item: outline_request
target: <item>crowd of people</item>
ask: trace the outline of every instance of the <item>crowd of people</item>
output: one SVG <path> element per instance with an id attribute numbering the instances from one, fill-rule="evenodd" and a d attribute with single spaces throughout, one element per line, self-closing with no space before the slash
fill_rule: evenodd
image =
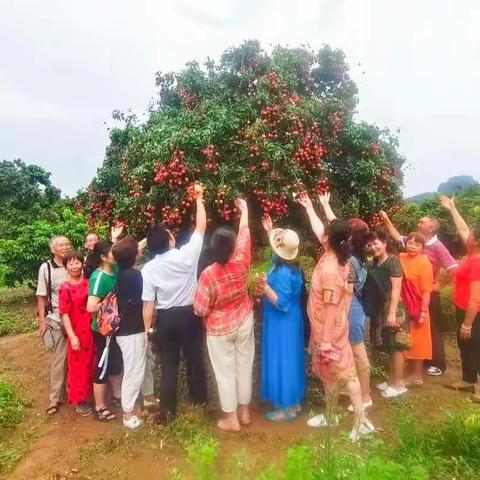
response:
<path id="1" fill-rule="evenodd" d="M 181 355 L 185 360 L 190 401 L 198 406 L 207 404 L 207 385 L 204 354 L 206 348 L 215 377 L 222 413 L 217 427 L 234 433 L 251 423 L 252 378 L 255 350 L 253 304 L 248 290 L 251 252 L 248 205 L 242 198 L 235 202 L 240 215 L 238 233 L 228 227 L 218 227 L 211 236 L 209 264 L 198 271 L 207 223 L 202 185 L 195 185 L 196 226 L 188 242 L 177 249 L 175 236 L 163 224 L 152 225 L 145 240 L 138 242 L 131 236 L 122 237 L 122 227 L 112 228 L 110 241 L 90 232 L 85 239 L 85 254 L 72 250 L 66 236 L 54 236 L 50 242 L 53 258 L 40 266 L 37 291 L 40 334 L 52 354 L 48 416 L 57 413 L 66 396 L 79 415 L 93 415 L 102 422 L 116 419 L 115 408 L 122 408 L 124 427 L 132 429 L 140 427 L 142 407 L 158 407 L 157 422 L 164 424 L 175 418 L 177 407 L 177 385 Z M 310 356 L 312 372 L 322 381 L 329 405 L 342 393 L 350 397 L 353 425 L 350 437 L 354 442 L 376 430 L 366 413 L 372 405 L 369 352 L 376 348 L 386 353 L 390 360 L 389 378 L 376 387 L 385 399 L 403 396 L 410 386 L 422 386 L 426 375 L 442 375 L 447 367 L 441 327 L 440 290 L 454 281 L 453 302 L 457 310 L 458 336 L 463 378 L 450 387 L 471 392 L 480 403 L 478 376 L 480 372 L 480 229 L 470 229 L 458 212 L 452 199 L 440 197 L 441 204 L 450 212 L 468 254 L 459 265 L 438 238 L 439 221 L 432 217 L 421 218 L 416 232 L 401 236 L 385 212 L 381 213 L 386 228 L 373 231 L 361 219 L 336 219 L 327 194 L 318 197 L 326 221 L 322 221 L 307 193 L 299 193 L 296 200 L 304 208 L 312 230 L 324 250 L 314 270 L 306 299 L 305 277 L 299 264 L 300 238 L 294 230 L 275 228 L 269 215 L 261 219 L 272 250 L 272 267 L 268 274 L 256 277 L 255 289 L 263 304 L 261 351 L 261 399 L 272 406 L 265 417 L 272 422 L 291 420 L 299 416 L 307 387 L 306 358 Z M 107 299 L 115 298 L 120 323 L 110 335 L 99 329 L 99 315 Z M 308 419 L 308 426 L 320 428 L 339 421 L 327 412 Z M 155 395 L 152 369 L 157 356 L 160 369 L 159 400 Z M 146 247 L 153 258 L 139 269 L 138 263 Z M 401 244 L 401 254 L 390 253 L 390 240 Z M 309 342 L 305 344 L 305 326 L 309 331 Z"/>

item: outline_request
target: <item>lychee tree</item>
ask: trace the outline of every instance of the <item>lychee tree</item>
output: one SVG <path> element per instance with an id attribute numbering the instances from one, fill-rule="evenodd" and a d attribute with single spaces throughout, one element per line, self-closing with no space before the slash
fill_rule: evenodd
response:
<path id="1" fill-rule="evenodd" d="M 354 119 L 357 102 L 357 88 L 350 76 L 343 52 L 324 46 L 318 53 L 306 48 L 275 47 L 270 55 L 265 52 L 257 41 L 247 41 L 239 47 L 228 49 L 217 63 L 209 59 L 203 67 L 192 61 L 181 72 L 157 74 L 158 98 L 148 111 L 148 119 L 140 124 L 135 117 L 116 112 L 113 117 L 123 121 L 123 128 L 112 128 L 104 162 L 84 194 L 79 196 L 79 203 L 90 212 L 90 223 L 124 221 L 133 233 L 143 233 L 155 220 L 175 229 L 187 228 L 191 222 L 193 202 L 191 192 L 193 182 L 200 181 L 205 185 L 207 211 L 212 224 L 233 222 L 236 214 L 233 201 L 237 195 L 247 196 L 255 213 L 269 212 L 278 222 L 295 223 L 297 217 L 293 194 L 304 189 L 313 194 L 332 190 L 336 211 L 343 216 L 359 216 L 375 224 L 377 212 L 382 209 L 393 211 L 401 204 L 402 167 L 404 160 L 397 150 L 397 139 L 385 130 Z"/>

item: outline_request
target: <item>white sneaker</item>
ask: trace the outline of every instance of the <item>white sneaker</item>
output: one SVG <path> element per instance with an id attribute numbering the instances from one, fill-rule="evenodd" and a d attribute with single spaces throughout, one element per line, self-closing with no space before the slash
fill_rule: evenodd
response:
<path id="1" fill-rule="evenodd" d="M 427 370 L 426 373 L 427 375 L 434 376 L 440 376 L 443 374 L 442 370 L 434 366 L 430 366 Z"/>
<path id="2" fill-rule="evenodd" d="M 320 414 L 314 417 L 313 417 L 307 421 L 307 425 L 314 428 L 318 428 L 338 425 L 339 421 L 339 417 L 335 416 L 332 420 L 331 418 L 330 426 L 329 424 L 326 417 L 322 414 Z"/>
<path id="3" fill-rule="evenodd" d="M 377 388 L 378 390 L 383 391 L 389 388 L 389 384 L 387 382 L 383 382 L 379 384 L 378 383 Z"/>
<path id="4" fill-rule="evenodd" d="M 125 428 L 131 429 L 135 429 L 141 426 L 142 423 L 140 419 L 135 415 L 134 415 L 128 419 L 123 418 L 123 424 Z"/>
<path id="5" fill-rule="evenodd" d="M 351 432 L 349 436 L 349 437 L 352 442 L 356 442 L 362 438 L 363 437 L 370 435 L 375 432 L 375 429 L 373 425 L 369 420 L 365 420 L 356 428 L 354 427 Z"/>
<path id="6" fill-rule="evenodd" d="M 386 390 L 382 390 L 381 393 L 382 397 L 387 398 L 392 398 L 400 396 L 406 393 L 408 389 L 406 387 L 400 388 L 399 389 L 389 386 Z"/>
<path id="7" fill-rule="evenodd" d="M 363 405 L 363 409 L 365 410 L 372 406 L 373 405 L 373 401 L 371 400 L 367 402 L 364 402 Z M 349 405 L 347 409 L 349 412 L 353 412 L 354 410 L 352 403 L 351 405 Z"/>

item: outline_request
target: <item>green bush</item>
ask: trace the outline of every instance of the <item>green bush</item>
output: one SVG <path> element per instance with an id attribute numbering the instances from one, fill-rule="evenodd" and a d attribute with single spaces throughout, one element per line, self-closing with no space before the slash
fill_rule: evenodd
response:
<path id="1" fill-rule="evenodd" d="M 28 286 L 24 286 L 13 288 L 0 287 L 0 336 L 32 332 L 36 329 L 38 325 L 36 320 L 35 299 L 34 292 Z"/>
<path id="2" fill-rule="evenodd" d="M 24 406 L 22 402 L 18 397 L 13 386 L 5 380 L 0 379 L 0 427 L 11 427 L 19 424 L 23 417 Z"/>
<path id="3" fill-rule="evenodd" d="M 455 308 L 453 304 L 453 286 L 450 285 L 442 290 L 440 294 L 443 315 L 442 320 L 442 330 L 448 332 L 456 332 L 457 324 L 455 313 Z"/>

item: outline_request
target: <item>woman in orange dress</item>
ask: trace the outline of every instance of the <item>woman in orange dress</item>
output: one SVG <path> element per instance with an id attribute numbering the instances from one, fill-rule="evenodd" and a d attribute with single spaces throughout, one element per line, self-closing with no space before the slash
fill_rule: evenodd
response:
<path id="1" fill-rule="evenodd" d="M 374 427 L 365 415 L 360 384 L 357 376 L 353 354 L 348 337 L 348 315 L 353 289 L 348 283 L 349 271 L 349 259 L 352 251 L 350 228 L 345 220 L 334 219 L 326 229 L 314 210 L 312 203 L 307 193 L 298 195 L 298 201 L 306 210 L 312 229 L 324 248 L 324 252 L 313 273 L 307 309 L 311 325 L 311 338 L 310 347 L 312 355 L 312 370 L 322 380 L 327 394 L 327 408 L 336 398 L 340 390 L 346 389 L 350 397 L 355 415 L 353 427 L 350 435 L 351 441 L 357 441 L 363 436 L 373 433 Z M 326 426 L 331 423 L 331 419 L 322 415 L 317 415 L 307 422 L 309 426 L 316 427 Z"/>
<path id="2" fill-rule="evenodd" d="M 427 256 L 423 252 L 425 241 L 424 237 L 419 233 L 412 233 L 406 239 L 406 252 L 400 254 L 399 259 L 403 269 L 405 280 L 410 282 L 420 294 L 421 300 L 421 313 L 419 318 L 415 319 L 410 319 L 410 341 L 411 345 L 409 350 L 405 351 L 404 355 L 405 359 L 409 361 L 410 367 L 410 378 L 406 383 L 417 385 L 423 385 L 423 364 L 425 360 L 431 360 L 432 356 L 432 341 L 431 337 L 429 309 L 430 296 L 433 286 L 433 267 Z"/>

